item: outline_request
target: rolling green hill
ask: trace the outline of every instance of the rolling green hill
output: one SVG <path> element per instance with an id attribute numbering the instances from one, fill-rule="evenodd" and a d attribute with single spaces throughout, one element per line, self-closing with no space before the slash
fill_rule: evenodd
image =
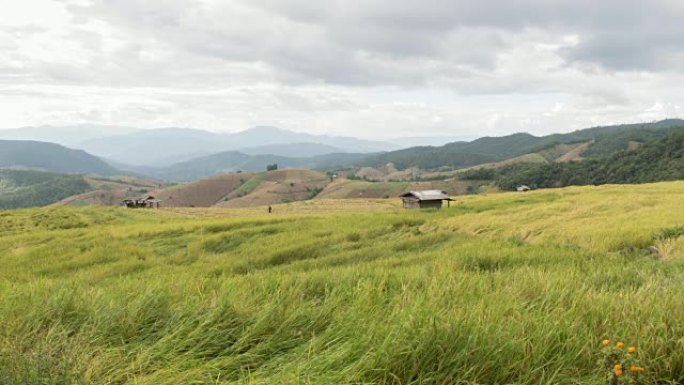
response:
<path id="1" fill-rule="evenodd" d="M 392 163 L 399 169 L 418 167 L 422 169 L 433 169 L 442 167 L 463 168 L 485 163 L 495 162 L 531 153 L 539 152 L 559 144 L 563 144 L 593 141 L 583 156 L 590 157 L 606 157 L 617 151 L 626 149 L 631 140 L 644 143 L 660 139 L 672 132 L 684 130 L 684 120 L 667 120 L 655 123 L 622 125 L 590 128 L 565 134 L 555 134 L 539 137 L 524 133 L 520 133 L 501 137 L 485 137 L 469 142 L 453 142 L 440 147 L 417 147 L 368 156 L 358 164 L 376 167 Z"/>
<path id="2" fill-rule="evenodd" d="M 0 140 L 0 168 L 16 168 L 33 169 L 61 173 L 95 174 L 105 176 L 121 174 L 122 173 L 100 159 L 81 150 L 74 150 L 57 144 L 44 142 L 13 140 Z"/>
<path id="3" fill-rule="evenodd" d="M 140 385 L 227 384 L 511 384 L 606 385 L 607 372 L 601 359 L 604 339 L 638 347 L 634 354 L 646 369 L 639 384 L 679 384 L 684 377 L 683 321 L 684 315 L 684 181 L 641 185 L 585 187 L 461 197 L 441 211 L 402 210 L 398 199 L 347 206 L 345 201 L 309 201 L 275 206 L 272 215 L 261 209 L 171 209 L 151 210 L 58 207 L 0 212 L 0 384 L 135 384 Z"/>
<path id="4" fill-rule="evenodd" d="M 16 170 L 0 169 L 0 209 L 10 209 L 48 205 L 68 197 L 90 191 L 91 187 L 82 175 L 73 175 L 52 173 L 28 170 Z"/>

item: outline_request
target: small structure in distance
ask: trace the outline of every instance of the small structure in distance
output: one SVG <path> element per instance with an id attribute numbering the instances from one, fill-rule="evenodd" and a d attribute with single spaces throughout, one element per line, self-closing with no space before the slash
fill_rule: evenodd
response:
<path id="1" fill-rule="evenodd" d="M 452 200 L 448 194 L 444 191 L 436 190 L 425 190 L 421 191 L 409 191 L 399 196 L 402 198 L 404 208 L 442 208 L 443 204 L 443 201 L 447 201 L 449 207 Z"/>
<path id="2" fill-rule="evenodd" d="M 531 189 L 529 186 L 525 185 L 520 185 L 515 189 L 519 192 L 523 192 L 530 191 Z"/>
<path id="3" fill-rule="evenodd" d="M 129 208 L 159 208 L 161 200 L 157 199 L 150 195 L 144 197 L 138 198 L 124 199 L 122 204 Z"/>

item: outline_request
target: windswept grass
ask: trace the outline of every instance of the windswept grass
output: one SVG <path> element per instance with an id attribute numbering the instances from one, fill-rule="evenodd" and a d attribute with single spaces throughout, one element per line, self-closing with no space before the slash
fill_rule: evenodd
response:
<path id="1" fill-rule="evenodd" d="M 0 288 L 0 384 L 344 384 L 606 384 L 597 362 L 602 338 L 627 338 L 638 343 L 647 383 L 676 384 L 684 378 L 684 260 L 676 246 L 667 260 L 640 250 L 658 241 L 681 242 L 683 182 L 636 186 L 609 186 L 463 198 L 457 206 L 440 211 L 388 211 L 380 204 L 345 213 L 312 204 L 276 206 L 272 216 L 246 209 L 242 218 L 239 210 L 137 211 L 118 209 L 67 208 L 2 212 Z"/>
<path id="2" fill-rule="evenodd" d="M 515 194 L 495 194 L 484 197 L 459 197 L 454 209 L 459 213 L 441 222 L 439 227 L 497 238 L 516 238 L 532 243 L 548 243 L 578 246 L 590 251 L 601 252 L 614 252 L 632 248 L 645 248 L 654 244 L 666 229 L 675 230 L 684 223 L 684 182 L 674 182 L 639 185 L 611 185 L 592 187 L 572 187 L 561 189 L 544 190 Z"/>

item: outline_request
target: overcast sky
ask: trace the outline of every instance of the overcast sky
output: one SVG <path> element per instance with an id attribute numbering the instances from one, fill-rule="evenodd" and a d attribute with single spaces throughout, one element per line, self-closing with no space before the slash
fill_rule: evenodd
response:
<path id="1" fill-rule="evenodd" d="M 0 0 L 0 128 L 48 124 L 99 123 L 146 127 L 194 127 L 217 131 L 238 131 L 254 125 L 273 125 L 297 131 L 370 137 L 440 135 L 469 137 L 525 131 L 537 134 L 558 132 L 604 124 L 647 121 L 684 115 L 684 0 L 503 0 L 499 1 L 423 0 Z"/>

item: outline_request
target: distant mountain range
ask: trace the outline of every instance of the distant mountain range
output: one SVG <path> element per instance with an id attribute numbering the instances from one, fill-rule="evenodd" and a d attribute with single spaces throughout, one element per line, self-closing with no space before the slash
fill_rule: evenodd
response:
<path id="1" fill-rule="evenodd" d="M 239 151 L 247 154 L 258 155 L 266 154 L 282 156 L 304 157 L 343 152 L 364 153 L 380 152 L 398 149 L 400 145 L 387 142 L 366 140 L 349 137 L 305 134 L 268 126 L 259 126 L 235 133 L 215 133 L 202 130 L 185 128 L 164 128 L 143 130 L 128 127 L 85 125 L 56 127 L 44 126 L 5 130 L 0 130 L 0 139 L 12 139 L 33 140 L 57 143 L 73 148 L 84 150 L 116 164 L 136 165 L 161 167 L 199 157 L 227 151 Z"/>
<path id="2" fill-rule="evenodd" d="M 136 128 L 121 126 L 86 124 L 79 124 L 81 125 L 63 126 L 51 126 L 47 125 L 43 126 L 25 127 L 10 129 L 4 129 L 0 130 L 0 139 L 13 140 L 25 140 L 56 143 L 67 147 L 86 150 L 81 145 L 90 140 L 107 137 L 132 134 L 141 130 Z"/>
<path id="3" fill-rule="evenodd" d="M 80 148 L 88 148 L 102 159 L 82 150 L 75 150 L 58 144 L 21 140 L 0 140 L 0 168 L 31 169 L 63 173 L 95 174 L 105 176 L 129 174 L 175 181 L 188 181 L 228 172 L 265 170 L 268 164 L 277 163 L 280 168 L 304 168 L 326 170 L 361 167 L 382 167 L 390 163 L 398 170 L 413 168 L 425 170 L 450 170 L 505 161 L 515 158 L 528 159 L 527 155 L 547 153 L 544 157 L 553 162 L 552 147 L 564 144 L 582 143 L 573 159 L 606 157 L 622 150 L 661 139 L 673 132 L 684 130 L 684 120 L 672 119 L 654 123 L 596 127 L 563 134 L 556 134 L 538 137 L 523 132 L 502 137 L 485 137 L 470 142 L 458 141 L 435 147 L 421 146 L 392 151 L 367 153 L 373 149 L 397 147 L 387 143 L 348 138 L 297 133 L 273 127 L 257 127 L 235 134 L 218 134 L 200 130 L 174 128 L 149 130 L 107 126 L 79 126 L 83 132 L 80 136 L 77 128 L 25 128 L 24 136 L 50 137 L 63 143 L 79 143 Z M 0 130 L 0 136 L 21 137 L 18 130 Z M 129 133 L 124 135 L 110 135 L 120 129 Z M 224 150 L 237 146 L 240 150 Z"/>
<path id="4" fill-rule="evenodd" d="M 299 144 L 287 145 L 277 145 L 249 149 L 254 155 L 231 151 L 214 154 L 179 162 L 170 160 L 168 165 L 163 167 L 145 166 L 133 166 L 115 163 L 111 164 L 82 150 L 77 150 L 53 143 L 17 140 L 0 140 L 0 169 L 19 169 L 45 171 L 56 173 L 77 174 L 89 174 L 105 176 L 121 175 L 148 176 L 165 180 L 180 181 L 188 181 L 227 172 L 246 171 L 263 171 L 268 164 L 276 163 L 282 168 L 319 168 L 324 169 L 341 167 L 367 155 L 345 153 L 295 157 L 290 157 L 258 153 L 272 149 L 278 149 L 284 152 L 293 148 L 303 147 L 308 153 L 315 153 L 322 145 Z M 332 147 L 323 147 L 332 151 Z"/>

